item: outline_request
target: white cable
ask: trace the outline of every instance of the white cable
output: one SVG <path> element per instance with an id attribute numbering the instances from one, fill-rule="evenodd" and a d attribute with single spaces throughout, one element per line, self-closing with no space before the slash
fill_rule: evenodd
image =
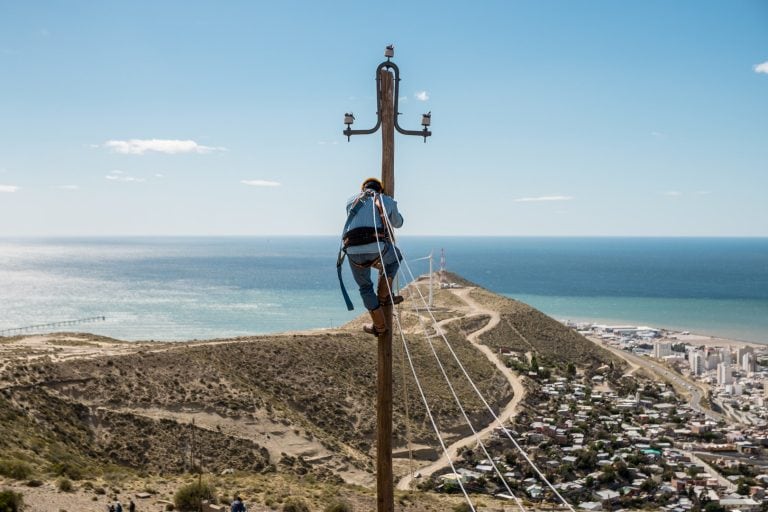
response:
<path id="1" fill-rule="evenodd" d="M 478 396 L 504 432 L 517 449 L 542 480 L 553 492 L 563 504 L 567 506 L 571 512 L 576 512 L 573 508 L 549 481 L 532 460 L 527 453 L 509 433 L 509 429 L 505 428 L 502 422 L 495 413 L 469 375 L 442 331 L 438 330 L 438 332 L 453 356 L 459 366 Z M 427 310 L 436 325 L 437 321 L 429 308 Z M 412 279 L 415 279 L 406 261 L 406 267 Z M 424 302 L 425 300 L 419 289 L 419 294 Z"/>
<path id="2" fill-rule="evenodd" d="M 462 405 L 448 376 L 431 340 L 427 335 L 427 329 L 420 314 L 418 315 L 420 323 L 424 329 L 425 337 L 440 368 L 444 378 L 467 424 L 470 428 L 474 436 L 476 441 L 481 447 L 486 457 L 490 462 L 496 473 L 499 478 L 508 492 L 513 498 L 521 510 L 525 512 L 525 509 L 520 501 L 510 488 L 506 480 L 500 471 L 496 463 L 489 453 L 485 445 L 482 441 L 478 433 L 473 426 Z M 425 302 L 425 307 L 429 306 Z"/>
<path id="3" fill-rule="evenodd" d="M 490 462 L 496 473 L 509 494 L 515 501 L 520 509 L 525 512 L 525 508 L 517 496 L 513 493 L 506 480 L 499 469 L 473 425 L 466 412 L 461 402 L 439 357 L 432 341 L 428 334 L 428 330 L 421 315 L 416 314 L 427 341 L 444 378 L 454 399 L 460 410 L 476 441 L 481 447 L 486 457 Z M 421 295 L 425 308 L 429 308 L 429 306 Z M 403 337 L 403 341 L 405 342 L 402 330 L 399 331 Z M 384 217 L 388 219 L 385 209 Z M 417 308 L 414 308 L 415 313 Z"/>
<path id="4" fill-rule="evenodd" d="M 576 512 L 573 508 L 549 481 L 530 458 L 526 452 L 511 435 L 509 431 L 495 413 L 471 378 L 442 331 L 437 324 L 437 320 L 428 306 L 427 310 L 436 328 L 437 333 L 440 335 L 467 379 L 475 391 L 478 396 L 504 432 L 519 452 L 539 476 L 545 484 L 549 487 L 562 503 L 568 507 L 571 512 Z M 402 260 L 404 262 L 412 281 L 415 281 L 415 277 L 404 257 Z M 387 215 L 383 215 L 384 219 L 387 224 L 386 226 L 390 231 L 392 228 Z M 425 301 L 420 289 L 415 287 L 424 303 Z"/>
<path id="5" fill-rule="evenodd" d="M 414 367 L 413 361 L 400 324 L 399 316 L 393 314 L 393 319 L 396 321 L 403 345 L 413 376 L 426 410 L 428 416 L 445 455 L 455 476 L 458 476 L 457 472 L 446 446 L 439 431 Z M 378 241 L 378 230 L 374 219 L 374 228 L 377 238 L 377 246 L 382 269 L 382 273 L 385 279 L 391 301 L 394 302 L 393 294 L 391 289 L 383 260 L 383 256 L 380 243 Z M 459 476 L 456 480 L 472 512 L 477 512 L 465 489 L 460 477 Z M 386 214 L 382 216 L 386 227 L 389 223 Z M 374 216 L 376 213 L 375 199 L 373 202 Z M 392 250 L 397 250 L 393 243 Z M 382 203 L 382 209 L 385 211 Z M 397 257 L 397 252 L 394 256 Z"/>

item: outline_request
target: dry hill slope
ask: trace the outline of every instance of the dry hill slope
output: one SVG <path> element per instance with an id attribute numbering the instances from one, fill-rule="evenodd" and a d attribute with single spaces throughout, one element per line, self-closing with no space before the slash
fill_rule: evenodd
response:
<path id="1" fill-rule="evenodd" d="M 0 338 L 0 353 L 5 361 L 0 370 L 0 429 L 11 434 L 0 437 L 1 458 L 25 461 L 38 475 L 69 474 L 74 478 L 103 472 L 116 465 L 141 473 L 182 473 L 197 465 L 212 473 L 230 469 L 262 473 L 277 472 L 326 480 L 370 484 L 374 457 L 376 340 L 359 332 L 360 319 L 338 330 L 262 336 L 205 342 L 129 344 L 85 334 L 52 334 L 32 345 L 29 338 Z M 451 279 L 470 287 L 473 301 L 500 312 L 502 321 L 478 339 L 493 349 L 507 348 L 537 355 L 557 364 L 572 361 L 581 365 L 614 364 L 612 356 L 529 306 L 497 295 L 451 275 Z M 436 315 L 454 351 L 496 413 L 513 398 L 509 383 L 486 357 L 467 340 L 467 335 L 485 326 L 489 317 L 470 313 L 468 305 L 449 290 L 436 289 Z M 469 433 L 445 383 L 421 328 L 427 320 L 424 313 L 410 310 L 414 299 L 401 307 L 400 318 L 418 375 L 432 410 L 448 443 Z M 406 404 L 414 444 L 438 446 L 408 367 L 401 367 L 402 345 L 396 334 L 394 346 L 395 446 L 406 446 Z M 442 342 L 434 346 L 474 425 L 488 425 L 492 419 Z"/>

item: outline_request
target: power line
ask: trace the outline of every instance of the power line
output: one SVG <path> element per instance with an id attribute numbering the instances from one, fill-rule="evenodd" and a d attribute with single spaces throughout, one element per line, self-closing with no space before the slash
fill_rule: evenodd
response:
<path id="1" fill-rule="evenodd" d="M 499 470 L 497 465 L 489 453 L 485 445 L 480 438 L 478 433 L 472 424 L 450 380 L 430 338 L 426 336 L 427 330 L 420 315 L 419 320 L 425 333 L 425 337 L 439 366 L 445 380 L 467 424 L 470 428 L 477 442 L 481 447 L 485 455 L 489 461 L 508 492 L 516 502 L 521 510 L 525 512 L 525 508 L 510 488 L 506 480 Z"/>
<path id="2" fill-rule="evenodd" d="M 541 479 L 552 491 L 558 498 L 572 512 L 576 512 L 573 508 L 557 490 L 535 464 L 531 459 L 527 453 L 511 435 L 509 431 L 495 413 L 474 382 L 469 375 L 439 326 L 430 308 L 426 308 L 436 328 L 437 334 L 440 335 L 456 361 L 465 376 L 478 396 L 504 432 L 516 448 Z M 383 219 L 385 223 L 385 228 L 392 232 L 392 228 L 385 210 L 384 211 Z M 411 279 L 415 281 L 415 277 L 404 257 L 402 260 L 410 275 Z M 417 286 L 416 288 L 423 302 L 424 298 L 420 290 Z M 446 455 L 453 470 L 453 464 L 446 452 Z"/>
<path id="3" fill-rule="evenodd" d="M 539 476 L 544 483 L 549 487 L 562 503 L 568 507 L 571 512 L 576 512 L 573 508 L 556 489 L 530 458 L 527 453 L 511 435 L 509 431 L 495 413 L 473 381 L 445 336 L 441 329 L 437 329 L 437 333 L 440 335 L 467 379 L 477 394 L 500 427 L 524 458 Z M 437 327 L 437 322 L 431 310 L 427 309 L 433 322 Z M 405 265 L 412 279 L 415 278 L 406 260 Z M 424 298 L 420 290 L 416 287 L 423 302 Z"/>
<path id="4" fill-rule="evenodd" d="M 408 345 L 405 339 L 400 322 L 399 315 L 395 315 L 393 318 L 397 324 L 405 352 L 418 390 L 425 407 L 428 417 L 435 433 L 454 474 L 456 475 L 456 469 L 437 426 L 415 369 Z M 383 255 L 381 250 L 381 246 L 377 241 L 377 246 L 381 263 L 382 273 L 386 282 L 390 300 L 394 302 L 393 294 L 383 261 Z M 460 478 L 457 478 L 457 482 L 472 512 L 477 512 Z M 386 210 L 384 212 L 383 219 L 385 223 L 385 228 L 389 227 L 391 235 L 391 226 L 388 221 Z M 378 239 L 378 230 L 374 223 L 374 229 Z M 376 214 L 375 209 L 375 205 L 373 205 L 374 211 L 374 219 Z"/>

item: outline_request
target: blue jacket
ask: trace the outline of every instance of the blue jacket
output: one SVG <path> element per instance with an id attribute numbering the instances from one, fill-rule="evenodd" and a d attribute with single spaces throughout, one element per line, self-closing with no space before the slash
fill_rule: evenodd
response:
<path id="1" fill-rule="evenodd" d="M 379 233 L 386 233 L 387 228 L 384 225 L 378 209 L 374 203 L 374 198 L 379 198 L 382 208 L 393 228 L 400 228 L 403 224 L 403 216 L 398 212 L 397 202 L 392 198 L 384 194 L 374 194 L 362 192 L 350 198 L 347 203 L 346 207 L 347 215 L 358 200 L 362 201 L 363 203 L 349 224 L 343 235 L 355 228 L 366 227 L 376 228 Z M 367 244 L 347 247 L 346 253 L 349 254 L 359 254 L 378 253 L 380 248 L 376 246 L 382 243 L 380 241 Z"/>

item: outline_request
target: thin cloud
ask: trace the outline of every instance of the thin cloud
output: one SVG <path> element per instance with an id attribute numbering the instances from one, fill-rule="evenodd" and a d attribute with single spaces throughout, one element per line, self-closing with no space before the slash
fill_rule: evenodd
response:
<path id="1" fill-rule="evenodd" d="M 242 180 L 241 183 L 249 186 L 260 187 L 277 187 L 282 185 L 278 182 L 266 180 Z"/>
<path id="2" fill-rule="evenodd" d="M 677 197 L 682 196 L 682 193 L 678 191 L 670 190 L 671 191 L 665 191 L 660 193 L 663 195 L 669 197 Z"/>
<path id="3" fill-rule="evenodd" d="M 759 64 L 757 64 L 753 66 L 753 70 L 757 73 L 762 74 L 768 74 L 768 61 L 766 61 Z"/>
<path id="4" fill-rule="evenodd" d="M 420 101 L 425 101 L 429 100 L 429 95 L 427 91 L 419 91 L 414 94 L 415 98 Z"/>
<path id="5" fill-rule="evenodd" d="M 21 189 L 20 188 L 20 187 L 12 185 L 4 185 L 0 184 L 0 193 L 12 193 L 16 192 Z"/>
<path id="6" fill-rule="evenodd" d="M 141 183 L 147 181 L 143 178 L 138 178 L 133 176 L 127 175 L 122 171 L 118 170 L 114 170 L 105 176 L 106 179 L 111 181 L 129 183 Z"/>
<path id="7" fill-rule="evenodd" d="M 81 188 L 77 185 L 61 185 L 54 187 L 54 188 L 62 190 L 67 190 L 71 191 L 75 190 L 79 190 Z"/>
<path id="8" fill-rule="evenodd" d="M 573 196 L 554 195 L 552 196 L 525 197 L 516 199 L 515 198 L 514 202 L 535 202 L 558 201 L 568 201 L 573 199 Z"/>
<path id="9" fill-rule="evenodd" d="M 132 139 L 128 140 L 109 140 L 102 145 L 116 153 L 136 155 L 142 155 L 149 152 L 154 152 L 168 154 L 181 154 L 186 153 L 205 154 L 217 151 L 226 151 L 226 148 L 205 146 L 191 140 L 159 139 Z"/>
<path id="10" fill-rule="evenodd" d="M 696 191 L 696 194 L 699 195 L 709 195 L 713 192 L 706 190 L 699 190 L 701 191 Z"/>

